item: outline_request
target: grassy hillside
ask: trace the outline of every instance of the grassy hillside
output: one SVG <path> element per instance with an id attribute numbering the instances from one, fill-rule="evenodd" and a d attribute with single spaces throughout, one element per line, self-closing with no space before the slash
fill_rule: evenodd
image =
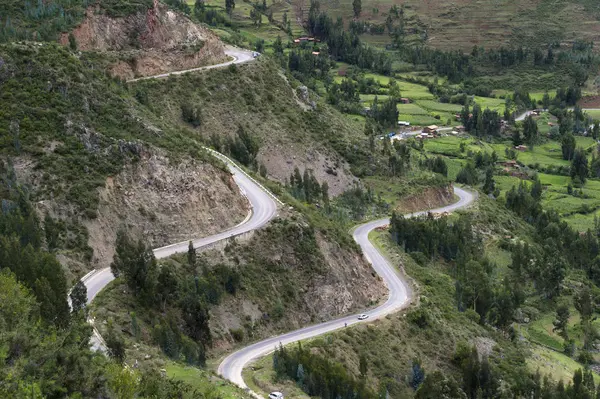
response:
<path id="1" fill-rule="evenodd" d="M 426 36 L 426 43 L 433 47 L 445 50 L 456 49 L 469 51 L 474 45 L 494 48 L 502 46 L 533 46 L 556 42 L 568 42 L 576 39 L 591 40 L 597 43 L 600 39 L 600 11 L 598 4 L 592 1 L 576 0 L 556 2 L 519 0 L 515 1 L 508 0 L 496 1 L 484 0 L 476 2 L 468 1 L 430 1 L 409 0 L 402 2 L 406 29 L 410 33 L 409 40 L 419 40 Z M 358 20 L 384 26 L 391 7 L 397 3 L 384 0 L 362 0 L 362 12 Z M 321 6 L 335 18 L 342 17 L 347 24 L 353 17 L 352 1 L 345 0 L 337 2 L 322 2 Z M 367 34 L 363 36 L 366 41 L 380 46 L 390 41 L 386 32 L 382 35 Z M 308 4 L 307 0 L 296 0 L 292 3 L 299 8 L 303 3 L 306 10 L 304 17 L 307 17 Z"/>
<path id="2" fill-rule="evenodd" d="M 516 322 L 505 332 L 482 323 L 474 309 L 458 310 L 454 304 L 460 296 L 456 277 L 458 264 L 448 263 L 437 257 L 431 259 L 421 258 L 414 253 L 408 254 L 393 242 L 387 229 L 371 233 L 371 241 L 396 265 L 408 275 L 416 292 L 415 300 L 409 309 L 373 323 L 345 329 L 302 343 L 302 347 L 314 356 L 322 358 L 342 367 L 356 379 L 375 391 L 386 392 L 393 397 L 414 397 L 416 370 L 422 370 L 425 376 L 441 371 L 444 375 L 464 384 L 468 375 L 461 358 L 465 346 L 475 346 L 480 357 L 487 357 L 492 375 L 504 381 L 493 390 L 518 397 L 527 397 L 526 393 L 541 376 L 548 376 L 549 381 L 568 383 L 582 364 L 563 353 L 563 339 L 552 330 L 555 316 L 551 309 L 556 305 L 540 296 L 525 282 L 527 293 Z M 483 252 L 492 262 L 485 274 L 492 282 L 492 291 L 501 290 L 503 279 L 509 279 L 514 270 L 511 264 L 511 253 L 506 248 L 506 235 L 527 241 L 536 236 L 533 229 L 493 200 L 481 197 L 477 205 L 468 211 L 472 218 L 474 230 L 482 240 L 481 245 Z M 273 365 L 278 362 L 269 356 L 245 371 L 245 376 L 253 388 L 266 392 L 276 389 L 282 390 L 290 397 L 305 397 L 302 388 L 310 385 L 296 379 L 296 383 L 275 372 Z M 570 300 L 571 294 L 581 289 L 582 282 L 577 271 L 573 271 L 565 282 L 565 293 L 561 300 Z M 569 327 L 578 349 L 584 344 L 577 312 L 572 309 Z M 480 286 L 478 291 L 482 296 L 489 287 Z M 296 345 L 290 345 L 288 351 L 293 351 Z M 455 223 L 458 217 L 451 216 Z"/>
<path id="3" fill-rule="evenodd" d="M 364 175 L 368 157 L 363 147 L 366 141 L 362 131 L 363 125 L 347 117 L 326 104 L 313 93 L 306 91 L 307 98 L 297 81 L 284 75 L 276 63 L 267 58 L 253 63 L 197 74 L 189 74 L 162 80 L 137 82 L 131 85 L 130 90 L 146 108 L 176 126 L 190 128 L 190 124 L 182 119 L 182 105 L 186 104 L 197 110 L 199 123 L 191 130 L 200 138 L 218 149 L 226 150 L 228 140 L 236 137 L 241 129 L 254 138 L 258 148 L 255 159 L 257 166 L 263 164 L 269 177 L 284 182 L 297 166 L 302 171 L 306 168 L 311 168 L 320 182 L 327 181 L 332 195 L 340 194 L 353 180 L 353 174 Z"/>

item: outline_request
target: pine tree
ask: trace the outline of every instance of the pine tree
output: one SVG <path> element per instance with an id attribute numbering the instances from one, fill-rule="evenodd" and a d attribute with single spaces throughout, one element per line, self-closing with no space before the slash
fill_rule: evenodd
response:
<path id="1" fill-rule="evenodd" d="M 225 0 L 225 5 L 227 14 L 229 14 L 230 18 L 231 18 L 233 10 L 235 9 L 235 0 Z"/>
<path id="2" fill-rule="evenodd" d="M 486 175 L 485 180 L 483 187 L 483 191 L 487 194 L 492 194 L 495 188 L 495 182 L 493 176 L 493 170 L 490 166 L 486 171 Z"/>
<path id="3" fill-rule="evenodd" d="M 553 332 L 557 332 L 565 341 L 569 341 L 568 328 L 568 323 L 570 315 L 569 308 L 567 305 L 563 304 L 557 307 L 556 314 L 556 318 L 553 324 Z"/>
<path id="4" fill-rule="evenodd" d="M 84 310 L 86 306 L 87 302 L 87 289 L 84 283 L 80 279 L 73 288 L 70 294 L 72 312 L 76 313 L 80 310 Z"/>
<path id="5" fill-rule="evenodd" d="M 561 144 L 562 156 L 563 160 L 572 160 L 575 150 L 576 144 L 575 138 L 572 133 L 568 133 L 563 136 L 561 140 Z"/>
<path id="6" fill-rule="evenodd" d="M 353 0 L 352 4 L 353 6 L 354 17 L 357 18 L 359 17 L 361 13 L 362 5 L 361 0 Z"/>
<path id="7" fill-rule="evenodd" d="M 573 180 L 579 180 L 583 184 L 585 183 L 589 173 L 588 163 L 587 158 L 585 152 L 582 148 L 577 148 L 574 153 L 571 164 L 570 175 Z"/>
<path id="8" fill-rule="evenodd" d="M 187 257 L 188 263 L 193 268 L 196 264 L 197 255 L 196 254 L 196 249 L 195 249 L 192 241 L 189 241 Z"/>

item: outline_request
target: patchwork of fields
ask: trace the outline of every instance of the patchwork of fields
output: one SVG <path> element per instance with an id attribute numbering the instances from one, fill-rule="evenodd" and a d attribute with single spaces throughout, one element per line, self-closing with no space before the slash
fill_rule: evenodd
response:
<path id="1" fill-rule="evenodd" d="M 549 141 L 524 152 L 518 152 L 517 159 L 527 173 L 532 174 L 537 170 L 549 170 L 553 173 L 537 173 L 545 189 L 542 199 L 543 207 L 557 211 L 563 216 L 568 223 L 578 230 L 583 231 L 594 226 L 594 216 L 600 217 L 600 179 L 589 179 L 583 188 L 575 190 L 577 194 L 569 194 L 567 188 L 572 179 L 568 176 L 570 163 L 562 158 L 560 144 L 554 141 Z M 428 153 L 443 155 L 449 157 L 449 177 L 453 179 L 469 157 L 469 152 L 477 152 L 481 151 L 491 153 L 495 151 L 500 162 L 507 160 L 505 150 L 512 147 L 512 143 L 508 141 L 496 144 L 491 144 L 472 138 L 467 139 L 449 136 L 425 141 L 424 148 Z M 499 167 L 495 179 L 497 186 L 503 194 L 521 182 L 521 178 L 502 173 Z M 578 147 L 587 148 L 595 145 L 593 138 L 577 136 L 576 141 Z M 461 153 L 460 146 L 463 141 L 466 148 Z"/>

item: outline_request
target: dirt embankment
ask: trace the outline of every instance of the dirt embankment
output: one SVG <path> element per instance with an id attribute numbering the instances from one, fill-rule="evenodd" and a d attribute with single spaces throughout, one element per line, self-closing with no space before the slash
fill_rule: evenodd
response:
<path id="1" fill-rule="evenodd" d="M 582 108 L 587 108 L 600 109 L 600 96 L 587 96 L 580 99 L 577 104 L 579 106 Z"/>
<path id="2" fill-rule="evenodd" d="M 400 200 L 396 210 L 403 213 L 409 213 L 419 211 L 426 209 L 432 209 L 444 206 L 454 202 L 454 192 L 452 186 L 451 185 L 443 187 L 430 187 L 425 189 L 417 194 L 406 197 Z"/>
<path id="3" fill-rule="evenodd" d="M 109 265 L 113 258 L 115 240 L 118 229 L 125 228 L 135 237 L 142 237 L 154 248 L 216 233 L 241 222 L 247 215 L 249 210 L 247 201 L 240 193 L 230 174 L 217 169 L 212 165 L 191 160 L 172 162 L 161 154 L 147 154 L 138 162 L 128 166 L 117 176 L 107 178 L 105 187 L 100 190 L 100 204 L 97 217 L 85 223 L 89 233 L 89 244 L 94 250 L 92 263 L 97 267 L 104 267 Z"/>
<path id="4" fill-rule="evenodd" d="M 114 75 L 127 79 L 187 69 L 223 62 L 226 58 L 223 43 L 208 29 L 195 24 L 186 17 L 155 1 L 154 6 L 145 13 L 136 13 L 123 18 L 112 18 L 105 14 L 100 13 L 98 8 L 90 7 L 83 22 L 72 32 L 78 49 L 86 51 L 90 50 L 112 52 L 117 60 L 110 69 Z M 69 44 L 69 34 L 64 33 L 59 40 L 64 46 Z"/>

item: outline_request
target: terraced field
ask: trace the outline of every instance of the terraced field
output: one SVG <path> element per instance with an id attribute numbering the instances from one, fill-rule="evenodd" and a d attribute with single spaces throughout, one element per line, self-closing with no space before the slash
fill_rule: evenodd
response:
<path id="1" fill-rule="evenodd" d="M 589 0 L 543 1 L 519 0 L 480 0 L 476 2 L 469 0 L 404 0 L 405 18 L 409 28 L 427 29 L 427 45 L 446 50 L 450 49 L 469 50 L 475 45 L 487 47 L 514 46 L 522 45 L 529 46 L 557 41 L 568 41 L 575 37 L 596 42 L 600 42 L 600 23 L 597 18 L 600 13 L 600 6 L 597 1 Z M 363 0 L 360 19 L 378 24 L 384 24 L 391 7 L 399 2 L 392 0 Z M 353 17 L 352 0 L 341 1 L 321 2 L 321 7 L 335 18 L 341 16 L 347 24 Z M 390 42 L 388 35 L 363 35 L 363 39 L 375 45 L 382 45 Z M 291 0 L 294 5 L 308 10 L 308 0 Z"/>
<path id="2" fill-rule="evenodd" d="M 570 166 L 569 161 L 563 160 L 561 155 L 560 144 L 555 141 L 551 141 L 535 147 L 533 151 L 519 152 L 517 158 L 520 163 L 545 169 L 551 167 L 556 171 L 562 166 L 561 174 L 537 173 L 545 189 L 542 201 L 545 208 L 559 212 L 571 226 L 580 231 L 584 231 L 593 227 L 594 215 L 600 217 L 600 179 L 589 179 L 581 190 L 581 194 L 573 195 L 568 193 L 567 187 L 572 180 L 567 176 Z M 490 144 L 472 139 L 463 139 L 451 136 L 447 136 L 425 141 L 424 149 L 429 153 L 443 155 L 449 157 L 449 175 L 454 176 L 467 159 L 469 151 L 475 152 L 480 151 L 490 152 L 495 151 L 500 161 L 506 160 L 505 149 L 513 146 L 510 142 L 498 144 Z M 505 175 L 494 176 L 497 186 L 503 193 L 520 184 L 521 180 L 517 177 Z M 595 145 L 592 138 L 578 136 L 576 139 L 578 147 L 586 148 Z M 460 142 L 465 142 L 465 151 L 460 152 Z"/>

